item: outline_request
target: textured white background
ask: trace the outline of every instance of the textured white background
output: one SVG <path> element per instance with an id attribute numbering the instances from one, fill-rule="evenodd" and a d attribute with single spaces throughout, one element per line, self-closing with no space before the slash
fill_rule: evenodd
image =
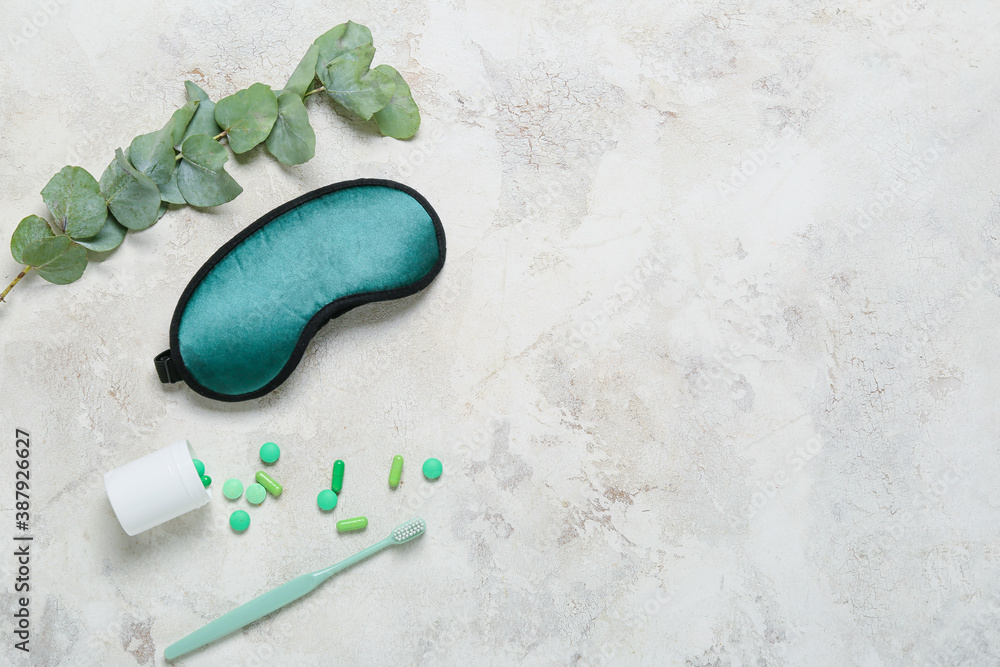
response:
<path id="1" fill-rule="evenodd" d="M 0 661 L 39 665 L 160 665 L 164 646 L 255 594 L 350 554 L 417 513 L 429 522 L 427 536 L 346 572 L 304 601 L 178 664 L 385 664 L 994 665 L 1000 663 L 999 393 L 1000 150 L 997 2 L 748 1 L 599 3 L 586 0 L 396 2 L 0 2 L 0 234 L 5 242 L 21 217 L 44 210 L 38 191 L 67 162 L 100 174 L 116 148 L 165 123 L 191 78 L 217 99 L 259 80 L 280 87 L 314 37 L 349 18 L 372 27 L 380 61 L 403 71 L 423 112 L 423 127 L 410 143 L 380 138 L 369 124 L 348 120 L 321 98 L 309 103 L 319 147 L 312 163 L 285 169 L 259 149 L 229 163 L 246 192 L 237 201 L 210 211 L 175 210 L 65 288 L 28 277 L 0 308 L 2 451 L 0 541 L 13 533 L 13 434 L 16 426 L 32 433 L 32 654 L 11 651 L 12 557 L 0 548 Z M 420 297 L 355 310 L 320 332 L 288 383 L 263 400 L 227 406 L 157 382 L 150 359 L 165 347 L 171 310 L 189 277 L 217 247 L 264 212 L 321 184 L 365 176 L 403 180 L 429 197 L 448 229 L 448 264 Z M 217 480 L 211 505 L 133 539 L 122 534 L 104 496 L 101 473 L 179 437 L 190 438 Z M 288 491 L 255 511 L 248 533 L 232 534 L 220 481 L 253 475 L 257 446 L 272 438 L 284 449 L 275 473 Z M 338 456 L 348 461 L 346 490 L 333 517 L 320 515 L 314 499 Z M 360 513 L 372 520 L 364 534 L 337 536 L 333 520 Z M 393 493 L 384 484 L 390 457 L 406 455 L 405 485 Z M 446 475 L 433 486 L 417 473 L 428 455 L 443 460 Z M 19 270 L 2 252 L 4 283 Z"/>

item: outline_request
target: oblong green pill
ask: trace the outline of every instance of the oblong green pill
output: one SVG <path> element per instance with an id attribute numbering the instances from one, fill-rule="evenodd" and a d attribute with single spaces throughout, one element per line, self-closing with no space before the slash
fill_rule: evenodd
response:
<path id="1" fill-rule="evenodd" d="M 226 481 L 223 486 L 223 494 L 227 499 L 236 500 L 243 494 L 244 488 L 242 482 L 234 477 Z"/>
<path id="2" fill-rule="evenodd" d="M 195 459 L 191 459 L 199 475 L 199 477 L 205 474 L 205 464 L 201 460 Z"/>
<path id="3" fill-rule="evenodd" d="M 279 446 L 272 442 L 268 442 L 261 446 L 259 454 L 262 461 L 268 464 L 272 464 L 278 460 L 280 456 L 280 451 Z"/>
<path id="4" fill-rule="evenodd" d="M 400 455 L 395 455 L 393 458 L 389 476 L 389 487 L 396 488 L 400 483 L 403 466 L 403 457 Z"/>
<path id="5" fill-rule="evenodd" d="M 248 513 L 243 510 L 236 510 L 231 515 L 229 521 L 231 528 L 236 531 L 239 532 L 245 531 L 250 525 L 250 518 Z"/>
<path id="6" fill-rule="evenodd" d="M 338 495 L 342 490 L 345 467 L 345 462 L 339 459 L 335 461 L 333 468 L 331 490 Z"/>
<path id="7" fill-rule="evenodd" d="M 337 528 L 338 532 L 345 532 L 361 530 L 367 527 L 368 521 L 366 517 L 362 516 L 342 520 L 337 522 Z"/>
<path id="8" fill-rule="evenodd" d="M 276 497 L 280 496 L 283 490 L 283 487 L 269 475 L 262 471 L 258 471 L 255 476 L 256 481 L 267 490 L 267 492 Z"/>
<path id="9" fill-rule="evenodd" d="M 324 511 L 331 511 L 336 507 L 338 498 L 336 494 L 331 489 L 324 489 L 318 494 L 317 501 L 319 508 Z"/>
<path id="10" fill-rule="evenodd" d="M 253 483 L 246 487 L 245 495 L 248 502 L 254 505 L 259 505 L 265 500 L 267 492 L 261 484 Z"/>

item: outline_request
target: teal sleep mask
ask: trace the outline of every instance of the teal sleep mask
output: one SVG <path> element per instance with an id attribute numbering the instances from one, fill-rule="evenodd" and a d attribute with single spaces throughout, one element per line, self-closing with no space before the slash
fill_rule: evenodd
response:
<path id="1" fill-rule="evenodd" d="M 445 234 L 438 215 L 421 195 L 405 185 L 386 180 L 364 179 L 329 185 L 286 203 L 260 218 L 219 249 L 198 271 L 180 296 L 170 327 L 170 348 L 154 359 L 160 381 L 168 383 L 183 381 L 199 394 L 221 401 L 241 401 L 262 396 L 281 384 L 295 368 L 313 336 L 327 322 L 362 304 L 408 296 L 426 287 L 440 271 L 445 259 Z"/>

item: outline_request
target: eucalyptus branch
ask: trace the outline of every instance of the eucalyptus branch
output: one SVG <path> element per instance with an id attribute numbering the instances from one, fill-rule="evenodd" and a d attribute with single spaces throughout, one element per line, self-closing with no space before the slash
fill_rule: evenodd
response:
<path id="1" fill-rule="evenodd" d="M 303 102 L 306 97 L 324 91 L 340 108 L 367 121 L 373 119 L 383 135 L 403 140 L 416 134 L 421 118 L 406 81 L 388 64 L 369 68 L 375 52 L 370 29 L 349 21 L 320 36 L 309 48 L 282 90 L 258 82 L 215 103 L 196 83 L 185 82 L 188 103 L 176 110 L 162 129 L 134 138 L 126 150 L 118 149 L 99 180 L 81 167 L 65 166 L 40 192 L 53 220 L 32 215 L 21 220 L 11 238 L 11 255 L 25 267 L 0 295 L 0 301 L 32 269 L 49 283 L 68 284 L 82 277 L 91 253 L 109 252 L 120 245 L 129 231 L 140 231 L 154 225 L 172 204 L 211 208 L 233 200 L 244 190 L 224 168 L 230 153 L 243 154 L 263 143 L 274 158 L 286 165 L 301 165 L 315 156 L 316 138 Z"/>

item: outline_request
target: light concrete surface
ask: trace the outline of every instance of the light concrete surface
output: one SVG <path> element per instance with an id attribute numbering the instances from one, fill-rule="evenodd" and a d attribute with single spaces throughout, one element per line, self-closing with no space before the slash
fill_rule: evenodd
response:
<path id="1" fill-rule="evenodd" d="M 27 278 L 0 307 L 3 445 L 0 538 L 14 537 L 14 428 L 31 433 L 31 654 L 12 650 L 15 566 L 10 545 L 0 558 L 0 663 L 21 665 L 162 665 L 165 646 L 264 590 L 348 556 L 415 514 L 428 522 L 426 537 L 349 570 L 304 600 L 176 664 L 993 665 L 1000 663 L 1000 412 L 1000 298 L 1000 70 L 997 2 L 922 1 L 504 2 L 171 2 L 4 0 L 0 36 L 0 231 L 5 242 L 22 216 L 45 211 L 38 191 L 66 163 L 100 174 L 116 148 L 165 123 L 191 78 L 217 99 L 260 80 L 280 87 L 314 37 L 349 18 L 372 27 L 380 62 L 403 72 L 423 113 L 423 127 L 409 143 L 379 137 L 370 124 L 348 120 L 321 98 L 309 102 L 319 148 L 310 164 L 285 169 L 259 149 L 230 162 L 245 191 L 237 201 L 210 211 L 177 208 L 64 288 Z M 450 254 L 440 278 L 421 296 L 353 311 L 322 331 L 289 381 L 267 398 L 240 404 L 220 404 L 156 380 L 151 358 L 167 346 L 168 321 L 184 285 L 214 250 L 261 214 L 315 187 L 360 176 L 399 179 L 425 194 L 444 219 Z M 190 438 L 217 483 L 209 506 L 136 537 L 124 536 L 104 496 L 102 473 L 180 437 Z M 271 439 L 284 453 L 272 472 L 288 490 L 252 512 L 251 530 L 233 535 L 220 483 L 257 471 L 256 448 Z M 347 460 L 346 488 L 334 516 L 322 516 L 314 503 L 336 457 Z M 363 534 L 337 535 L 333 521 L 362 513 L 372 521 Z M 385 479 L 393 453 L 406 456 L 403 486 L 390 492 Z M 420 477 L 421 461 L 440 457 L 446 472 L 435 485 Z M 20 270 L 4 251 L 0 268 L 5 283 Z"/>

